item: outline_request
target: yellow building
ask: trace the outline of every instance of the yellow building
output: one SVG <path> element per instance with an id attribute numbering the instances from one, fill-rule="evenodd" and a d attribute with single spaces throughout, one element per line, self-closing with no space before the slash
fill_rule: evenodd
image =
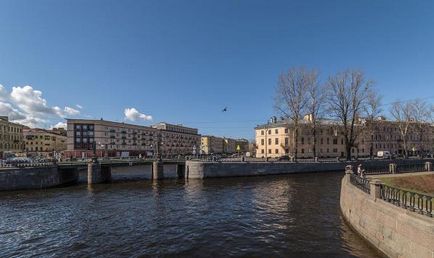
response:
<path id="1" fill-rule="evenodd" d="M 24 150 L 23 129 L 25 126 L 18 124 L 10 122 L 9 121 L 8 117 L 4 116 L 0 116 L 0 151 L 2 158 L 8 153 L 19 153 Z"/>
<path id="2" fill-rule="evenodd" d="M 62 135 L 62 131 L 56 130 L 49 130 L 34 128 L 23 129 L 24 138 L 25 142 L 25 149 L 28 154 L 33 155 L 31 154 L 38 155 L 49 156 L 53 156 L 55 152 L 60 152 L 65 151 L 67 147 L 66 143 L 67 137 L 64 135 Z"/>
<path id="3" fill-rule="evenodd" d="M 240 153 L 244 153 L 248 151 L 248 141 L 244 139 L 235 139 L 223 137 L 209 136 L 201 136 L 201 154 L 231 154 L 239 152 Z"/>
<path id="4" fill-rule="evenodd" d="M 220 137 L 212 136 L 202 136 L 201 139 L 201 147 L 200 145 L 201 154 L 207 154 L 205 155 L 214 154 L 219 154 L 223 153 L 224 147 L 223 149 L 224 143 L 224 139 Z"/>
<path id="5" fill-rule="evenodd" d="M 351 151 L 352 157 L 370 157 L 371 145 L 374 156 L 379 151 L 390 151 L 390 153 L 398 155 L 403 154 L 403 141 L 399 131 L 397 122 L 382 119 L 374 121 L 373 125 L 370 127 L 363 121 L 359 121 L 356 127 L 360 134 Z M 256 151 L 256 157 L 261 158 L 274 158 L 284 156 L 295 156 L 295 136 L 293 123 L 288 120 L 278 120 L 274 117 L 269 123 L 257 126 L 255 129 Z M 333 158 L 346 156 L 345 143 L 345 139 L 342 132 L 342 128 L 338 123 L 330 121 L 323 121 L 317 128 L 316 156 L 320 158 Z M 422 124 L 413 123 L 407 137 L 407 143 L 408 149 L 413 155 L 433 152 L 434 142 L 434 127 L 428 123 Z M 299 123 L 299 128 L 297 154 L 297 158 L 314 158 L 313 150 L 314 144 L 313 130 L 307 118 Z M 366 128 L 373 128 L 371 131 Z"/>

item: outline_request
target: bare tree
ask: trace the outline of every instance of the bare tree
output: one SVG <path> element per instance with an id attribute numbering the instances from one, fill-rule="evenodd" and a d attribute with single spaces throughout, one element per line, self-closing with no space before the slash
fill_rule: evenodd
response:
<path id="1" fill-rule="evenodd" d="M 382 111 L 381 104 L 382 97 L 372 90 L 370 90 L 367 94 L 366 105 L 364 105 L 364 114 L 366 118 L 365 129 L 365 135 L 368 136 L 370 145 L 369 150 L 370 159 L 373 159 L 374 155 L 373 151 L 374 147 L 374 140 L 375 125 L 374 125 L 376 118 L 380 115 Z"/>
<path id="2" fill-rule="evenodd" d="M 304 69 L 306 68 L 291 68 L 286 72 L 282 73 L 279 77 L 278 85 L 276 91 L 275 106 L 276 110 L 284 116 L 292 121 L 293 125 L 292 134 L 293 132 L 294 146 L 293 155 L 295 159 L 297 159 L 298 149 L 298 139 L 300 127 L 300 123 L 306 113 L 307 104 L 309 99 L 307 94 L 309 85 L 313 80 L 312 78 L 317 76 L 315 71 Z"/>
<path id="3" fill-rule="evenodd" d="M 427 150 L 431 146 L 426 145 L 431 143 L 427 138 L 430 133 L 424 133 L 431 128 L 429 124 L 432 114 L 432 106 L 425 101 L 421 99 L 417 99 L 411 102 L 413 108 L 413 113 L 412 113 L 414 124 L 415 133 L 417 137 L 419 148 L 418 148 L 423 156 Z"/>
<path id="4" fill-rule="evenodd" d="M 397 101 L 391 104 L 390 113 L 395 120 L 398 124 L 398 127 L 401 139 L 405 158 L 408 158 L 408 139 L 411 128 L 411 124 L 413 123 L 413 118 L 412 116 L 414 107 L 410 101 L 404 102 Z"/>
<path id="5" fill-rule="evenodd" d="M 328 87 L 327 102 L 329 111 L 331 117 L 336 119 L 340 122 L 342 129 L 342 133 L 345 141 L 346 157 L 347 160 L 351 160 L 351 150 L 355 145 L 355 143 L 361 130 L 355 127 L 361 114 L 365 107 L 368 97 L 368 93 L 371 89 L 372 85 L 371 81 L 365 79 L 364 74 L 360 71 L 346 71 L 330 77 L 328 81 Z"/>
<path id="6" fill-rule="evenodd" d="M 318 127 L 320 126 L 320 122 L 323 115 L 325 94 L 324 87 L 319 83 L 318 78 L 318 73 L 313 70 L 311 76 L 309 76 L 310 81 L 308 84 L 307 94 L 308 100 L 307 107 L 307 111 L 309 118 L 308 120 L 310 124 L 312 132 L 313 140 L 312 146 L 313 154 L 313 158 L 317 157 L 317 152 L 316 148 L 318 140 L 317 131 Z"/>

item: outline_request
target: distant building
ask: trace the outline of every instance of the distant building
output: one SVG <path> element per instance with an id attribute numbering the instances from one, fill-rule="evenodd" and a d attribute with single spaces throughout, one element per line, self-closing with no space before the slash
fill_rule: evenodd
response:
<path id="1" fill-rule="evenodd" d="M 9 153 L 18 153 L 23 152 L 24 148 L 23 131 L 24 126 L 20 124 L 10 122 L 7 116 L 0 116 L 0 156 L 5 157 Z"/>
<path id="2" fill-rule="evenodd" d="M 197 129 L 178 125 L 174 125 L 166 123 L 161 123 L 151 126 L 145 126 L 102 120 L 74 119 L 67 119 L 67 152 L 65 153 L 67 157 L 90 157 L 93 153 L 93 146 L 95 145 L 97 156 L 135 156 L 139 155 L 146 156 L 153 156 L 158 153 L 164 156 L 184 155 L 191 154 L 195 148 L 199 148 L 200 136 Z"/>
<path id="3" fill-rule="evenodd" d="M 67 138 L 63 130 L 50 130 L 35 128 L 24 128 L 23 132 L 25 144 L 25 150 L 28 155 L 35 155 L 42 156 L 51 157 L 55 154 L 66 150 L 68 145 L 66 144 Z"/>
<path id="4" fill-rule="evenodd" d="M 214 136 L 202 136 L 201 139 L 201 144 L 200 146 L 201 154 L 209 155 L 210 154 L 219 154 L 223 153 L 223 149 L 224 142 L 223 138 Z"/>
<path id="5" fill-rule="evenodd" d="M 311 126 L 307 118 L 299 123 L 299 127 L 297 153 L 297 158 L 313 158 L 313 149 L 314 143 L 316 148 L 316 157 L 325 158 L 345 157 L 346 153 L 345 146 L 345 141 L 340 124 L 333 121 L 323 121 L 318 125 L 317 132 L 317 140 L 315 144 Z M 398 123 L 394 121 L 390 121 L 383 119 L 377 119 L 370 126 L 366 121 L 360 120 L 356 125 L 356 132 L 360 133 L 355 144 L 351 150 L 352 157 L 366 157 L 370 156 L 370 150 L 372 145 L 374 156 L 379 151 L 386 150 L 393 154 L 399 155 L 403 155 L 403 140 L 399 132 Z M 295 140 L 294 125 L 290 120 L 273 118 L 266 124 L 258 125 L 255 129 L 256 153 L 256 157 L 261 158 L 273 158 L 283 156 L 294 156 L 295 152 Z M 434 128 L 431 124 L 413 122 L 407 137 L 407 144 L 410 155 L 414 155 L 428 153 L 432 153 L 434 146 Z M 367 130 L 367 128 L 372 128 L 372 130 Z"/>
<path id="6" fill-rule="evenodd" d="M 210 136 L 201 136 L 201 153 L 206 155 L 211 154 L 231 154 L 239 152 L 240 153 L 244 153 L 248 151 L 248 141 L 244 139 L 234 139 L 222 137 Z"/>
<path id="7" fill-rule="evenodd" d="M 198 133 L 198 129 L 194 128 L 186 127 L 182 125 L 177 125 L 161 122 L 152 126 L 152 128 L 158 129 L 161 135 L 161 153 L 164 155 L 180 155 L 195 154 L 199 154 L 201 136 Z"/>

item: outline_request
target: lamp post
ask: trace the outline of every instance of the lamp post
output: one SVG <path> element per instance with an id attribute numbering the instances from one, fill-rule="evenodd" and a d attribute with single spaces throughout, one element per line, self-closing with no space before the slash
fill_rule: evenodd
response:
<path id="1" fill-rule="evenodd" d="M 193 145 L 193 149 L 192 152 L 193 156 L 196 156 L 196 145 Z"/>

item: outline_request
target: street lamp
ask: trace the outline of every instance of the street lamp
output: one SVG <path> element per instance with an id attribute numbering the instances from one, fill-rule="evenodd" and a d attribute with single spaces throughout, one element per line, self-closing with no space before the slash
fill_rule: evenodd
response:
<path id="1" fill-rule="evenodd" d="M 196 145 L 193 145 L 193 151 L 192 152 L 193 156 L 196 156 Z"/>

